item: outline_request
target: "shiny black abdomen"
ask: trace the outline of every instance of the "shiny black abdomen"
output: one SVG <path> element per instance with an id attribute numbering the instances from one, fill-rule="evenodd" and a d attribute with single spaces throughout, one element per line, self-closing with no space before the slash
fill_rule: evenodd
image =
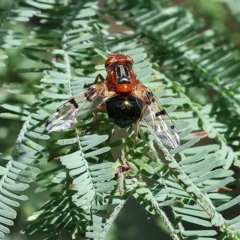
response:
<path id="1" fill-rule="evenodd" d="M 110 121 L 111 121 L 117 125 L 122 128 L 124 128 L 132 124 L 132 123 L 136 123 L 139 119 L 141 115 L 143 107 L 143 102 L 141 99 L 130 95 L 128 96 L 127 96 L 118 95 L 111 98 L 106 101 L 106 107 Z"/>

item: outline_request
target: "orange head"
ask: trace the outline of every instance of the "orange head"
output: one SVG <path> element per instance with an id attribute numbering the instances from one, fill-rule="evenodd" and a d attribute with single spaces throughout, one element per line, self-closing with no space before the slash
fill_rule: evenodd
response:
<path id="1" fill-rule="evenodd" d="M 115 54 L 111 54 L 108 59 L 107 59 L 105 63 L 105 67 L 107 71 L 113 67 L 117 65 L 124 65 L 129 68 L 132 68 L 132 66 L 134 62 L 132 58 L 130 56 L 122 54 L 123 53 L 119 53 Z"/>

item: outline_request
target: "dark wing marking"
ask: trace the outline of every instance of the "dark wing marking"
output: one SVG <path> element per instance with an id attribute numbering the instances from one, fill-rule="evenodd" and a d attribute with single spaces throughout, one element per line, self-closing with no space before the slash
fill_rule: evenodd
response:
<path id="1" fill-rule="evenodd" d="M 61 106 L 52 114 L 48 118 L 45 124 L 45 128 L 48 132 L 59 131 L 66 129 L 68 129 L 77 124 L 78 120 L 83 118 L 91 111 L 92 111 L 102 104 L 106 95 L 106 87 L 104 83 L 99 85 L 95 85 L 73 97 Z"/>
<path id="2" fill-rule="evenodd" d="M 170 117 L 169 117 L 161 103 L 160 103 L 150 90 L 149 90 L 143 85 L 139 87 L 143 88 L 142 89 L 142 93 L 145 105 L 143 112 L 143 117 L 148 124 L 152 127 L 155 133 L 159 138 L 162 142 L 173 148 L 176 148 L 180 146 L 180 140 L 178 132 L 175 126 Z"/>

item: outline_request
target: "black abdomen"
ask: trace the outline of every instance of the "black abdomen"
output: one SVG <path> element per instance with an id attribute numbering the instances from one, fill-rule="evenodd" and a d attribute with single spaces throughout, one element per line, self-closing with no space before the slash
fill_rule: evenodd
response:
<path id="1" fill-rule="evenodd" d="M 117 125 L 122 128 L 124 128 L 132 124 L 132 123 L 136 123 L 139 119 L 141 115 L 143 106 L 143 101 L 140 99 L 133 96 L 124 96 L 118 95 L 111 98 L 106 101 L 106 107 L 110 121 L 111 121 Z"/>

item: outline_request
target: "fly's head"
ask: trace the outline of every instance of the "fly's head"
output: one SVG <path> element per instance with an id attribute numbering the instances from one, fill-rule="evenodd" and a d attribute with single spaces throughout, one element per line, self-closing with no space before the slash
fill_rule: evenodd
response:
<path id="1" fill-rule="evenodd" d="M 111 54 L 108 58 L 105 63 L 105 67 L 108 72 L 108 69 L 113 67 L 115 65 L 123 65 L 129 68 L 132 68 L 132 66 L 134 63 L 133 59 L 130 56 L 122 54 L 123 53 L 119 53 L 115 54 Z"/>

